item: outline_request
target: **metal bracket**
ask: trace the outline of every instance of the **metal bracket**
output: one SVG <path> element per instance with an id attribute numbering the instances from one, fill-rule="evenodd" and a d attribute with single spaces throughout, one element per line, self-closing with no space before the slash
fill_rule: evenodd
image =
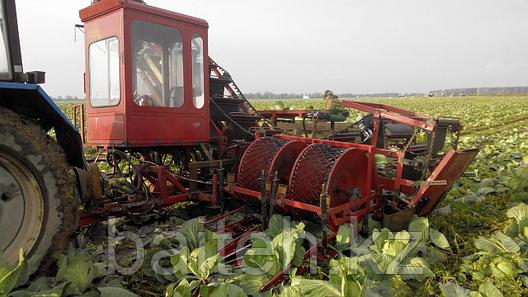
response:
<path id="1" fill-rule="evenodd" d="M 215 159 L 213 158 L 211 150 L 207 148 L 207 147 L 204 143 L 200 143 L 200 146 L 206 155 L 209 161 L 214 161 Z"/>
<path id="2" fill-rule="evenodd" d="M 477 173 L 475 172 L 464 172 L 462 175 L 462 177 L 477 178 Z"/>
<path id="3" fill-rule="evenodd" d="M 265 184 L 265 189 L 267 193 L 270 193 L 271 191 L 272 186 L 270 181 L 267 181 Z"/>
<path id="4" fill-rule="evenodd" d="M 286 196 L 287 192 L 287 186 L 282 184 L 279 184 L 277 192 L 277 196 L 284 197 Z"/>
<path id="5" fill-rule="evenodd" d="M 447 185 L 447 180 L 433 180 L 429 181 L 420 181 L 416 183 L 421 186 L 422 185 L 440 186 L 444 186 Z"/>

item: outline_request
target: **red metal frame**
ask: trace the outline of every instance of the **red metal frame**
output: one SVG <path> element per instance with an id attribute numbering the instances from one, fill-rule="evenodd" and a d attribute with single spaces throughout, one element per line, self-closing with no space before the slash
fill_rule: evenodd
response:
<path id="1" fill-rule="evenodd" d="M 92 107 L 90 103 L 90 74 L 88 70 L 85 79 L 87 104 L 88 132 L 87 139 L 89 144 L 93 145 L 121 147 L 139 147 L 191 145 L 210 141 L 209 101 L 208 99 L 209 89 L 208 48 L 208 25 L 206 21 L 196 18 L 142 4 L 135 1 L 119 0 L 103 0 L 80 11 L 81 20 L 85 23 L 85 35 L 86 69 L 90 68 L 88 53 L 89 46 L 94 42 L 116 36 L 119 40 L 120 60 L 121 100 L 116 106 L 100 107 Z M 146 106 L 138 106 L 134 101 L 132 76 L 132 63 L 133 57 L 131 24 L 135 20 L 141 20 L 178 29 L 182 34 L 183 43 L 184 91 L 184 105 L 178 108 L 169 108 Z M 191 49 L 190 40 L 194 34 L 199 34 L 203 40 L 204 51 L 203 55 L 204 87 L 205 105 L 200 109 L 195 108 L 193 104 Z"/>
<path id="2" fill-rule="evenodd" d="M 81 211 L 80 217 L 80 226 L 85 226 L 94 224 L 112 217 L 120 217 L 130 215 L 130 212 L 139 213 L 138 209 L 169 206 L 179 202 L 191 201 L 191 200 L 207 202 L 212 204 L 216 204 L 218 200 L 218 196 L 219 182 L 217 173 L 213 175 L 211 193 L 207 193 L 202 191 L 192 192 L 180 182 L 179 178 L 169 171 L 166 167 L 152 164 L 144 164 L 137 167 L 141 175 L 147 182 L 148 189 L 139 193 L 148 197 L 148 199 L 137 199 L 137 197 L 130 195 L 112 199 L 107 199 L 100 201 L 94 201 L 100 206 Z"/>
<path id="3" fill-rule="evenodd" d="M 275 126 L 277 125 L 277 119 L 280 118 L 288 118 L 303 117 L 314 111 L 304 110 L 266 110 L 262 111 L 258 111 L 260 115 L 266 118 L 270 119 L 271 123 Z"/>
<path id="4" fill-rule="evenodd" d="M 328 209 L 329 226 L 335 230 L 341 224 L 349 222 L 351 217 L 356 217 L 360 219 L 368 213 L 373 212 L 380 218 L 383 214 L 383 202 L 380 194 L 385 190 L 394 193 L 392 206 L 398 210 L 398 197 L 400 192 L 411 197 L 411 201 L 406 203 L 409 208 L 414 208 L 420 205 L 418 214 L 423 215 L 428 214 L 464 171 L 479 151 L 473 150 L 459 152 L 453 149 L 447 152 L 442 158 L 428 179 L 421 183 L 403 178 L 403 167 L 405 152 L 376 147 L 382 121 L 404 124 L 419 129 L 434 133 L 437 126 L 437 120 L 430 116 L 382 104 L 349 101 L 343 100 L 342 106 L 370 113 L 374 116 L 372 143 L 368 144 L 362 144 L 320 139 L 315 139 L 279 134 L 272 137 L 286 141 L 295 141 L 307 144 L 323 144 L 334 148 L 351 149 L 349 148 L 365 151 L 368 157 L 368 171 L 367 188 L 373 190 L 374 194 L 369 193 L 358 199 Z M 379 176 L 376 169 L 376 154 L 384 155 L 397 160 L 396 174 L 394 178 Z M 281 196 L 275 204 L 285 209 L 300 209 L 321 216 L 321 207 L 289 199 Z M 280 117 L 304 116 L 311 111 L 304 110 L 291 110 L 281 111 L 269 110 L 258 112 L 265 117 L 275 121 Z M 261 200 L 261 192 L 234 185 L 228 188 L 233 195 L 241 197 L 250 197 Z M 446 180 L 445 184 L 435 182 Z"/>
<path id="5" fill-rule="evenodd" d="M 76 128 L 79 127 L 78 129 L 80 132 L 81 140 L 83 144 L 86 143 L 86 136 L 85 121 L 86 123 L 85 114 L 85 105 L 81 103 L 82 104 L 78 104 L 74 105 L 73 110 L 73 123 Z"/>
<path id="6" fill-rule="evenodd" d="M 145 165 L 142 171 L 143 177 L 150 182 L 152 186 L 150 193 L 159 193 L 161 199 L 157 201 L 159 206 L 166 206 L 171 205 L 175 203 L 189 200 L 189 190 L 182 185 L 179 180 L 164 167 L 162 166 L 157 166 Z M 173 190 L 177 190 L 180 194 L 172 194 Z M 170 183 L 173 187 L 169 187 Z"/>
<path id="7" fill-rule="evenodd" d="M 458 178 L 460 178 L 464 171 L 475 157 L 478 153 L 478 149 L 470 149 L 472 150 L 460 151 L 450 150 L 436 167 L 427 180 L 429 183 L 425 183 L 418 191 L 409 205 L 409 207 L 414 208 L 423 199 L 429 199 L 425 205 L 420 209 L 418 214 L 423 216 L 429 214 L 434 208 L 447 190 L 449 190 Z M 433 182 L 435 181 L 445 181 L 445 185 L 433 185 L 429 182 Z"/>
<path id="8" fill-rule="evenodd" d="M 342 106 L 366 112 L 373 114 L 375 118 L 381 118 L 394 121 L 403 124 L 429 131 L 433 131 L 435 127 L 434 119 L 430 116 L 382 104 L 371 103 L 343 100 L 342 102 Z"/>

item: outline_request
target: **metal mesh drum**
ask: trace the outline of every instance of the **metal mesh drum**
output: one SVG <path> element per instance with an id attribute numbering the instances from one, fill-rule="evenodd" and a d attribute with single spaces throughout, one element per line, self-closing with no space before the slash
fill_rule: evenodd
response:
<path id="1" fill-rule="evenodd" d="M 261 191 L 261 183 L 259 179 L 263 171 L 267 174 L 270 181 L 276 172 L 280 183 L 287 186 L 286 198 L 312 205 L 319 206 L 322 185 L 327 183 L 330 200 L 329 207 L 335 207 L 346 203 L 358 198 L 368 196 L 368 159 L 365 152 L 357 149 L 341 149 L 322 144 L 313 144 L 309 145 L 302 141 L 292 141 L 288 142 L 271 137 L 263 137 L 252 143 L 245 152 L 241 160 L 238 172 L 238 185 L 243 188 L 255 191 Z"/>
<path id="2" fill-rule="evenodd" d="M 259 179 L 263 170 L 268 173 L 272 161 L 279 149 L 286 144 L 286 141 L 279 140 L 271 137 L 262 137 L 251 144 L 246 150 L 241 159 L 238 172 L 238 186 L 255 191 L 260 191 L 260 183 Z"/>
<path id="3" fill-rule="evenodd" d="M 312 144 L 303 151 L 298 158 L 291 173 L 288 189 L 288 198 L 297 201 L 313 205 L 319 206 L 322 184 L 328 183 L 328 193 L 331 198 L 329 207 L 335 207 L 360 197 L 368 194 L 367 173 L 368 159 L 364 152 L 353 149 L 340 149 L 320 144 Z"/>
<path id="4" fill-rule="evenodd" d="M 271 163 L 268 176 L 269 176 L 270 180 L 276 172 L 280 183 L 284 185 L 288 185 L 291 172 L 293 168 L 298 157 L 301 153 L 308 145 L 304 143 L 299 141 L 291 141 L 282 146 L 277 152 Z"/>
<path id="5" fill-rule="evenodd" d="M 319 199 L 322 184 L 326 182 L 329 173 L 332 168 L 334 163 L 343 151 L 342 149 L 333 148 L 329 146 L 320 144 L 312 144 L 303 151 L 297 159 L 293 168 L 290 178 L 288 188 L 288 198 L 294 200 L 315 205 L 319 205 Z"/>

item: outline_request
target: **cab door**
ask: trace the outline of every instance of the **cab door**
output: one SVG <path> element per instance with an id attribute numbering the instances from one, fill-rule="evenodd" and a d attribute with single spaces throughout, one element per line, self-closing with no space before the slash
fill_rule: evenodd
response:
<path id="1" fill-rule="evenodd" d="M 131 145 L 151 146 L 188 145 L 209 141 L 209 124 L 206 83 L 205 79 L 206 63 L 206 45 L 202 36 L 206 36 L 206 29 L 201 29 L 199 34 L 193 38 L 195 29 L 185 22 L 163 18 L 150 18 L 142 14 L 128 14 L 131 18 L 130 25 L 130 59 L 131 91 L 129 105 L 127 135 Z"/>

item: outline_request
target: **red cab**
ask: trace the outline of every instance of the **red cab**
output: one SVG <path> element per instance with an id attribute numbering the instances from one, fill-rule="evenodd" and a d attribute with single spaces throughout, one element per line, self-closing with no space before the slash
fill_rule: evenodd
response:
<path id="1" fill-rule="evenodd" d="M 118 0 L 103 0 L 80 11 L 80 16 L 85 25 L 86 63 L 85 90 L 87 102 L 87 142 L 92 145 L 135 148 L 140 147 L 190 145 L 209 141 L 209 100 L 208 50 L 208 24 L 204 20 L 145 5 L 134 1 Z"/>

